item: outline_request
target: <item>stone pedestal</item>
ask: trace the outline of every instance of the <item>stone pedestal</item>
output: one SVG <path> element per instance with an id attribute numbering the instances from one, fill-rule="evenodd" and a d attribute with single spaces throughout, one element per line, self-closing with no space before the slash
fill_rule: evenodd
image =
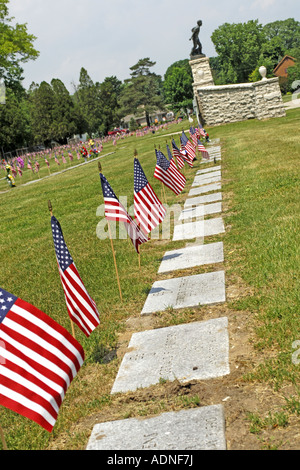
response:
<path id="1" fill-rule="evenodd" d="M 209 86 L 214 85 L 214 83 L 208 57 L 204 56 L 204 57 L 195 58 L 190 60 L 189 63 L 191 67 L 193 76 L 193 85 L 194 89 L 200 87 L 205 86 Z"/>
<path id="2" fill-rule="evenodd" d="M 197 93 L 197 89 L 201 87 L 213 86 L 214 84 L 208 56 L 198 56 L 198 57 L 192 58 L 189 62 L 192 71 L 193 79 L 193 88 L 194 100 L 193 105 L 197 116 L 198 124 L 204 125 L 203 113 L 200 100 Z"/>

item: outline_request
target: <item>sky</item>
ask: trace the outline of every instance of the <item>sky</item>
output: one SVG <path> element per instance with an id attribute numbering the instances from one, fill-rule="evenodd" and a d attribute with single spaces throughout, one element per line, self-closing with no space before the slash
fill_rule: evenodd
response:
<path id="1" fill-rule="evenodd" d="M 192 46 L 191 31 L 199 19 L 203 20 L 199 36 L 203 52 L 207 57 L 217 56 L 211 38 L 212 32 L 224 23 L 239 23 L 257 19 L 262 25 L 278 20 L 284 20 L 290 18 L 300 21 L 299 0 L 216 0 L 212 1 L 190 0 L 34 0 L 9 0 L 9 16 L 15 18 L 13 23 L 27 24 L 28 33 L 37 36 L 33 46 L 41 53 L 38 58 L 23 65 L 24 75 L 23 85 L 27 90 L 32 82 L 39 83 L 43 81 L 50 83 L 53 78 L 59 78 L 70 92 L 74 91 L 73 84 L 78 85 L 80 69 L 84 67 L 93 81 L 101 83 L 106 77 L 114 76 L 122 81 L 130 77 L 130 67 L 136 64 L 140 59 L 148 57 L 157 64 L 150 70 L 163 77 L 168 67 L 178 60 L 189 59 Z"/>

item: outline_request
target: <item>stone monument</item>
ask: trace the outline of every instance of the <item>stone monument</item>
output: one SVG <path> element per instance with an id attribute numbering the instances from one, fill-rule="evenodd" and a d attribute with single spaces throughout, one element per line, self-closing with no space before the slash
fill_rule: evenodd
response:
<path id="1" fill-rule="evenodd" d="M 286 115 L 279 85 L 279 81 L 278 77 L 266 79 L 266 70 L 264 66 L 259 69 L 262 76 L 262 80 L 255 82 L 221 85 L 215 86 L 209 62 L 209 58 L 204 55 L 202 51 L 202 46 L 198 36 L 202 25 L 202 21 L 198 19 L 197 26 L 192 29 L 192 35 L 190 40 L 193 40 L 193 47 L 190 54 L 190 59 L 189 63 L 191 67 L 193 78 L 193 91 L 194 97 L 193 104 L 197 117 L 198 122 L 202 125 L 214 126 L 226 123 L 242 121 L 250 119 L 257 119 L 259 120 L 277 117 L 282 117 Z"/>
<path id="2" fill-rule="evenodd" d="M 196 27 L 192 28 L 192 35 L 190 39 L 193 41 L 193 46 L 190 55 L 190 65 L 192 70 L 194 91 L 195 93 L 195 88 L 202 86 L 209 86 L 214 84 L 209 62 L 209 58 L 205 56 L 202 51 L 202 45 L 199 38 L 200 28 L 202 25 L 202 21 L 198 19 Z"/>

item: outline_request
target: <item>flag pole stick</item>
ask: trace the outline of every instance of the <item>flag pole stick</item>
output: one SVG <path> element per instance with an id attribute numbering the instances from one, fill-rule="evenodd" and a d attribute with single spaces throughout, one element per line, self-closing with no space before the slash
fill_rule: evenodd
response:
<path id="1" fill-rule="evenodd" d="M 3 450 L 8 450 L 7 444 L 5 438 L 3 430 L 0 424 L 0 434 L 3 447 Z"/>
<path id="2" fill-rule="evenodd" d="M 141 269 L 141 260 L 140 253 L 138 253 L 138 259 L 139 265 L 139 269 Z M 137 158 L 138 154 L 137 150 L 135 148 L 134 153 L 134 159 Z"/>
<path id="3" fill-rule="evenodd" d="M 115 254 L 112 238 L 110 226 L 109 220 L 106 222 L 108 222 L 109 238 L 110 238 L 111 246 L 114 262 L 116 274 L 119 291 L 121 301 L 123 302 L 121 288 L 120 284 L 118 271 Z"/>
<path id="4" fill-rule="evenodd" d="M 107 220 L 108 226 L 109 235 L 111 246 L 113 256 L 116 275 L 121 302 L 123 302 L 121 287 L 119 277 L 116 259 L 115 254 L 115 252 L 113 244 L 111 231 L 110 224 L 109 220 Z M 100 173 L 102 173 L 102 167 L 100 162 L 98 160 L 98 168 Z"/>
<path id="5" fill-rule="evenodd" d="M 48 206 L 51 217 L 53 216 L 53 211 L 51 202 L 49 199 L 48 204 Z M 71 318 L 70 318 L 72 333 L 74 339 L 75 339 L 75 335 L 74 324 Z"/>

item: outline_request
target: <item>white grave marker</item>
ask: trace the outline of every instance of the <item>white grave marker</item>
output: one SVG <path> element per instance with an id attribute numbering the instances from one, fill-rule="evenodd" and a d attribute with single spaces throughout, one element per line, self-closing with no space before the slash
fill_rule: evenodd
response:
<path id="1" fill-rule="evenodd" d="M 180 215 L 178 220 L 184 220 L 191 219 L 199 217 L 204 217 L 205 215 L 209 215 L 219 213 L 222 211 L 222 205 L 221 201 L 216 203 L 206 204 L 194 206 L 191 206 L 185 209 L 183 209 Z"/>
<path id="2" fill-rule="evenodd" d="M 171 271 L 189 268 L 197 266 L 222 262 L 224 261 L 223 246 L 223 242 L 218 242 L 216 243 L 187 247 L 177 250 L 167 251 L 164 256 L 158 271 L 158 273 L 170 272 Z"/>
<path id="3" fill-rule="evenodd" d="M 129 351 L 124 356 L 111 391 L 112 394 L 121 392 L 134 391 L 140 388 L 145 388 L 158 383 L 163 379 L 171 381 L 177 380 L 182 383 L 188 382 L 192 380 L 202 380 L 219 377 L 229 374 L 229 350 L 228 321 L 227 317 L 223 317 L 202 322 L 195 322 L 135 333 L 132 336 L 128 347 Z"/>
<path id="4" fill-rule="evenodd" d="M 176 278 L 161 280 L 154 282 L 145 302 L 141 315 L 146 315 L 171 308 L 177 309 L 189 307 L 195 307 L 201 305 L 212 304 L 221 302 L 225 302 L 225 276 L 223 271 L 214 272 Z"/>
<path id="5" fill-rule="evenodd" d="M 222 199 L 222 194 L 223 193 L 219 192 L 217 193 L 213 193 L 203 196 L 199 196 L 186 199 L 184 206 L 184 208 L 186 208 L 190 206 L 196 206 L 200 204 L 204 204 L 212 202 L 221 201 Z"/>
<path id="6" fill-rule="evenodd" d="M 204 186 L 200 187 L 193 188 L 189 191 L 188 196 L 195 196 L 206 193 L 212 191 L 222 190 L 221 189 L 221 183 L 211 183 L 213 184 L 208 184 Z"/>
<path id="7" fill-rule="evenodd" d="M 196 450 L 226 450 L 225 425 L 224 408 L 220 405 L 207 406 L 174 412 L 168 412 L 152 418 L 140 419 L 133 418 L 96 424 L 93 429 L 86 450 L 109 450 L 113 451 L 124 450 L 156 450 L 185 450 L 189 451 Z M 143 462 L 147 457 L 147 463 L 151 464 L 153 457 L 154 466 L 161 457 L 157 455 L 150 457 L 142 454 L 135 457 L 131 457 L 129 462 L 136 468 L 141 461 L 140 468 L 143 468 Z M 190 461 L 191 456 L 188 454 L 176 463 L 192 467 L 194 462 Z M 124 464 L 124 460 L 120 461 L 118 454 L 112 454 L 110 458 L 115 459 L 114 464 Z M 160 464 L 166 464 L 166 455 Z M 176 455 L 171 456 L 176 459 Z M 143 459 L 136 461 L 133 459 Z"/>
<path id="8" fill-rule="evenodd" d="M 186 222 L 181 224 L 174 227 L 173 241 L 190 239 L 215 235 L 217 235 L 225 232 L 225 230 L 222 218 L 213 218 L 206 220 L 197 220 L 190 222 Z"/>

